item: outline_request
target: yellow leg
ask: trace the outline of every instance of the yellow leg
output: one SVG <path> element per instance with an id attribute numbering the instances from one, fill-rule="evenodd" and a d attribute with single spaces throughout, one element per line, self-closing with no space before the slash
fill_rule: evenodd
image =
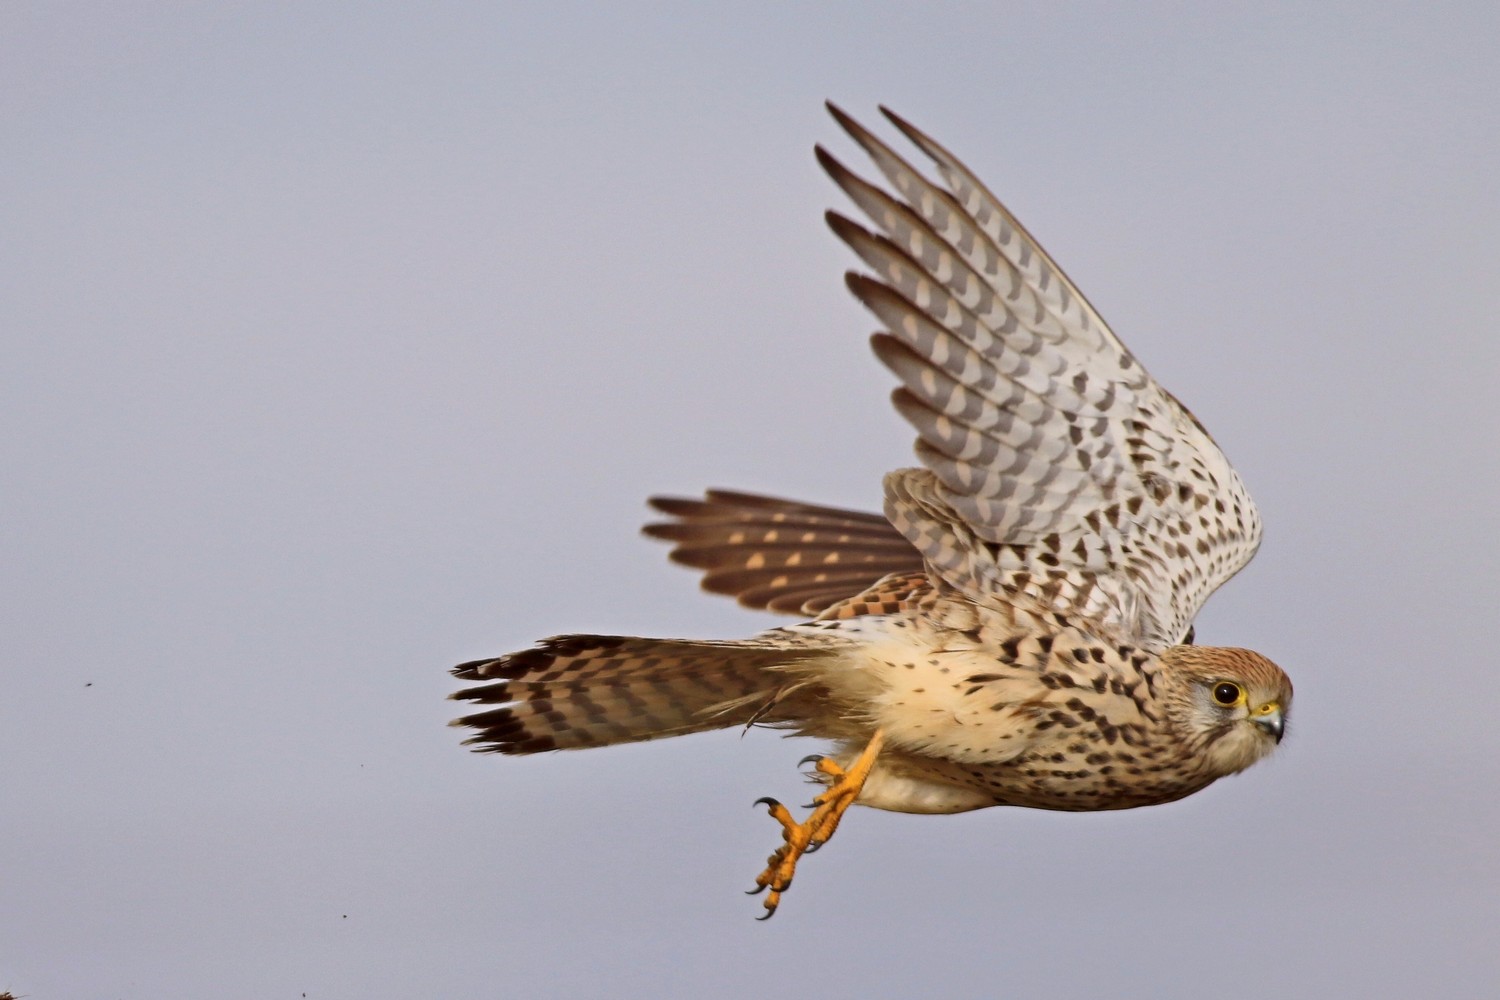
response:
<path id="1" fill-rule="evenodd" d="M 764 797 L 756 803 L 768 805 L 770 815 L 782 825 L 784 842 L 768 859 L 767 867 L 756 879 L 755 894 L 769 888 L 770 892 L 764 902 L 766 913 L 759 919 L 768 919 L 777 910 L 781 895 L 790 886 L 798 862 L 802 856 L 815 850 L 832 837 L 844 813 L 857 798 L 883 745 L 884 733 L 877 729 L 866 747 L 847 772 L 829 758 L 819 758 L 817 770 L 830 778 L 828 788 L 814 799 L 814 810 L 804 822 L 798 823 L 784 805 L 774 799 Z"/>

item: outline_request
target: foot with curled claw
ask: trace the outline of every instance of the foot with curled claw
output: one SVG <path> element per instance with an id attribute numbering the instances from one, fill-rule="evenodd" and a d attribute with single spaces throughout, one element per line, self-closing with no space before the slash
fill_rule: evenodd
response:
<path id="1" fill-rule="evenodd" d="M 763 904 L 767 912 L 760 919 L 767 919 L 776 912 L 781 896 L 790 886 L 798 862 L 804 854 L 813 853 L 833 836 L 844 813 L 858 798 L 883 743 L 883 733 L 877 730 L 857 760 L 846 771 L 828 757 L 817 757 L 816 770 L 826 778 L 828 787 L 814 799 L 812 813 L 802 822 L 797 822 L 783 804 L 772 798 L 762 798 L 755 804 L 768 806 L 769 814 L 782 825 L 784 843 L 768 858 L 767 867 L 756 879 L 756 887 L 750 894 L 771 890 Z"/>

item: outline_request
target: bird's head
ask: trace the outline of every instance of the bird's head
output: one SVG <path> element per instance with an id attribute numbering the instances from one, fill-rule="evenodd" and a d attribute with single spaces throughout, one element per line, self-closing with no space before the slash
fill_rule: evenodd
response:
<path id="1" fill-rule="evenodd" d="M 1284 736 L 1294 691 L 1290 679 L 1278 666 L 1260 654 L 1245 649 L 1192 646 L 1174 646 L 1161 655 L 1162 668 L 1179 682 L 1180 721 L 1188 728 L 1216 777 L 1239 772 L 1270 753 Z"/>

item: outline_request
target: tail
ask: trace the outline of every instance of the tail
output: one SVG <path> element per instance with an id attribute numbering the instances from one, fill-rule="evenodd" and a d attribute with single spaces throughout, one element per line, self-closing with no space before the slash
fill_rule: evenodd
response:
<path id="1" fill-rule="evenodd" d="M 462 680 L 491 682 L 456 692 L 451 698 L 497 707 L 452 722 L 478 731 L 464 742 L 480 752 L 521 754 L 640 741 L 768 721 L 786 721 L 784 697 L 807 684 L 802 678 L 777 669 L 826 654 L 826 650 L 793 647 L 762 638 L 743 641 L 695 641 L 606 636 L 572 635 L 547 638 L 531 649 L 458 665 L 451 672 Z"/>

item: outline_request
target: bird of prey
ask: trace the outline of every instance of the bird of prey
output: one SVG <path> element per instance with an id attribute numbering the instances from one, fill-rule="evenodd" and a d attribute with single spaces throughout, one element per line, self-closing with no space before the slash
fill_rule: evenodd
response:
<path id="1" fill-rule="evenodd" d="M 884 326 L 871 340 L 875 355 L 898 378 L 893 404 L 916 430 L 919 464 L 885 476 L 883 516 L 727 491 L 651 501 L 670 520 L 647 526 L 646 534 L 675 543 L 672 559 L 705 571 L 705 589 L 806 620 L 734 642 L 565 634 L 528 649 L 462 664 L 452 672 L 471 685 L 452 696 L 483 708 L 456 721 L 477 751 L 516 754 L 597 746 L 759 724 L 833 742 L 832 754 L 813 757 L 812 777 L 825 786 L 802 822 L 774 799 L 763 799 L 783 836 L 752 891 L 768 890 L 764 917 L 774 913 L 801 857 L 828 841 L 850 804 L 914 813 L 953 813 L 998 805 L 1074 811 L 1124 809 L 1177 800 L 1258 761 L 1281 742 L 1292 701 L 1292 682 L 1272 661 L 1250 650 L 1193 645 L 1192 622 L 1206 598 L 1250 560 L 1261 539 L 1260 515 L 1241 480 L 1198 419 L 1152 378 L 1035 240 L 957 158 L 899 116 L 881 111 L 931 163 L 937 182 L 830 103 L 832 115 L 871 159 L 888 190 L 857 176 L 819 146 L 816 158 L 875 230 L 830 211 L 826 221 L 869 270 L 847 275 L 847 286 Z"/>

